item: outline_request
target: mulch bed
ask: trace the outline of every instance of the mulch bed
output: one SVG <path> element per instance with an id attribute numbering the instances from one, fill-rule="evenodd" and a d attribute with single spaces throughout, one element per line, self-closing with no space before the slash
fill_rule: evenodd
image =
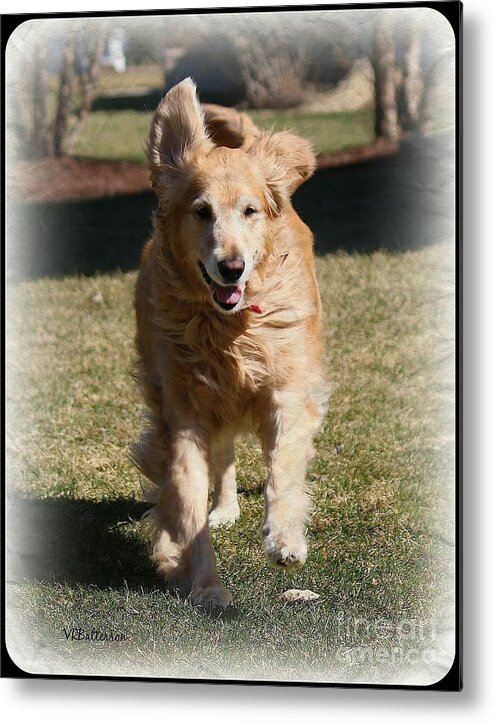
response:
<path id="1" fill-rule="evenodd" d="M 20 161 L 10 166 L 7 187 L 12 200 L 30 202 L 47 202 L 90 199 L 121 195 L 132 195 L 151 190 L 148 170 L 144 165 L 128 162 L 81 159 L 67 156 L 60 158 L 46 158 L 30 161 Z"/>
<path id="2" fill-rule="evenodd" d="M 143 165 L 129 162 L 82 159 L 67 156 L 62 158 L 46 158 L 29 161 L 21 161 L 9 164 L 7 183 L 9 198 L 16 201 L 33 202 L 48 202 L 90 199 L 121 195 L 132 195 L 151 190 L 148 169 Z M 382 157 L 397 154 L 400 143 L 381 140 L 365 147 L 351 149 L 318 158 L 318 169 L 327 169 L 365 162 Z"/>
<path id="3" fill-rule="evenodd" d="M 318 157 L 317 162 L 317 169 L 323 169 L 332 168 L 362 163 L 397 154 L 400 149 L 400 145 L 398 141 L 380 139 L 367 146 L 348 149 L 339 152 Z"/>

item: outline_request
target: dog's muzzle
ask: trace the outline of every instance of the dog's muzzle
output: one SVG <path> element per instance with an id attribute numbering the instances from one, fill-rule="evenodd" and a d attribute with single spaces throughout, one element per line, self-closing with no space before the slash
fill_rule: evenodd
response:
<path id="1" fill-rule="evenodd" d="M 220 309 L 227 312 L 236 310 L 243 296 L 245 284 L 237 284 L 233 283 L 222 285 L 213 280 L 208 273 L 203 263 L 199 261 L 199 265 L 202 275 L 210 290 L 213 300 Z M 220 275 L 227 280 L 235 281 L 239 279 L 244 271 L 245 265 L 243 261 L 241 261 L 242 266 L 239 264 L 234 267 L 223 266 L 223 271 Z M 224 264 L 228 262 L 218 262 L 219 270 L 220 264 Z"/>

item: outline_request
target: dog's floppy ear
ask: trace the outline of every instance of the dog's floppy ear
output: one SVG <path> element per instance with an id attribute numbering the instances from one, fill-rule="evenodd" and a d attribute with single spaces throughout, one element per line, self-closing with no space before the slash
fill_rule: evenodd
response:
<path id="1" fill-rule="evenodd" d="M 262 133 L 249 150 L 250 154 L 258 156 L 265 167 L 266 178 L 268 185 L 277 205 L 282 205 L 283 199 L 289 199 L 298 187 L 312 175 L 316 167 L 316 158 L 310 142 L 288 131 L 272 133 Z"/>
<path id="2" fill-rule="evenodd" d="M 224 146 L 232 148 L 249 148 L 255 140 L 260 135 L 260 131 L 248 115 L 231 108 L 213 104 L 203 104 L 203 108 L 207 130 L 214 143 L 218 146 Z"/>
<path id="3" fill-rule="evenodd" d="M 188 78 L 172 88 L 160 102 L 155 112 L 148 141 L 147 152 L 153 185 L 157 186 L 158 174 L 165 176 L 169 173 L 183 165 L 193 152 L 206 152 L 213 147 L 206 130 L 203 113 L 197 97 L 195 84 L 192 79 Z"/>

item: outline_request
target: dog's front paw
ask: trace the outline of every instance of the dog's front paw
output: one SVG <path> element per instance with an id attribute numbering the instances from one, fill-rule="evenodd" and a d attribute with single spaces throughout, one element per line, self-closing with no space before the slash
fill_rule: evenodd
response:
<path id="1" fill-rule="evenodd" d="M 305 537 L 302 533 L 298 534 L 292 531 L 288 532 L 274 532 L 268 525 L 264 525 L 262 531 L 265 551 L 271 562 L 286 569 L 300 566 L 305 563 L 307 556 L 307 543 Z"/>
<path id="2" fill-rule="evenodd" d="M 222 506 L 213 508 L 209 515 L 209 527 L 229 526 L 234 524 L 240 515 L 240 509 L 238 504 L 236 501 L 228 506 Z"/>
<path id="3" fill-rule="evenodd" d="M 197 587 L 192 590 L 191 597 L 193 603 L 198 606 L 207 610 L 216 610 L 221 609 L 225 610 L 231 605 L 233 598 L 230 592 L 220 583 L 216 583 L 203 587 Z"/>

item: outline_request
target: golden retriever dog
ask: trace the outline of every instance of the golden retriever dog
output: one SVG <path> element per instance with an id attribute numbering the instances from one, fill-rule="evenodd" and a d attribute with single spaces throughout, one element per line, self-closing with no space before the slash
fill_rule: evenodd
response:
<path id="1" fill-rule="evenodd" d="M 268 133 L 259 130 L 246 115 L 216 106 L 200 107 L 193 81 L 188 78 L 171 89 L 155 111 L 149 138 L 148 155 L 152 183 L 158 199 L 153 239 L 145 246 L 136 288 L 138 376 L 149 411 L 149 426 L 132 451 L 140 471 L 152 481 L 150 500 L 154 505 L 146 517 L 152 528 L 152 556 L 162 574 L 186 588 L 195 604 L 226 609 L 233 599 L 219 579 L 209 530 L 212 526 L 233 523 L 240 516 L 235 479 L 234 437 L 248 426 L 260 435 L 267 470 L 262 538 L 268 559 L 285 568 L 305 563 L 307 552 L 305 534 L 311 502 L 305 479 L 314 436 L 320 427 L 327 395 L 321 369 L 321 306 L 314 268 L 312 235 L 293 209 L 290 196 L 315 170 L 315 158 L 309 142 L 288 132 Z M 208 515 L 209 479 L 214 485 L 212 508 Z"/>

